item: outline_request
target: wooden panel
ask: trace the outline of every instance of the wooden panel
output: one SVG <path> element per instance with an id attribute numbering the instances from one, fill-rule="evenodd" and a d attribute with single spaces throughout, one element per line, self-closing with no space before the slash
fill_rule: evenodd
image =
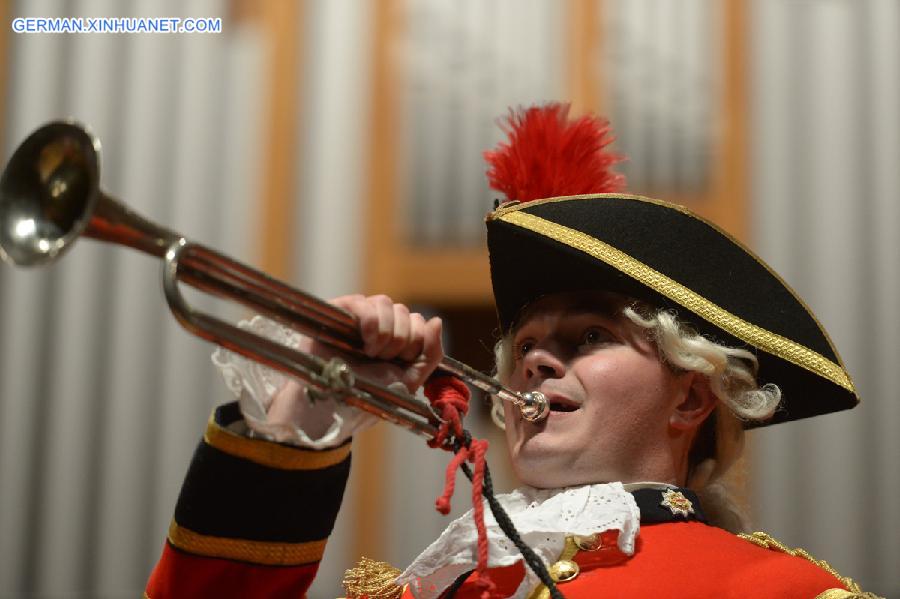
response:
<path id="1" fill-rule="evenodd" d="M 444 306 L 491 304 L 492 295 L 487 251 L 483 248 L 439 249 L 421 249 L 396 247 L 395 260 L 385 260 L 381 289 L 390 289 L 390 295 L 399 301 Z"/>
<path id="2" fill-rule="evenodd" d="M 261 268 L 275 277 L 285 279 L 293 270 L 290 226 L 296 221 L 293 215 L 294 168 L 300 161 L 296 137 L 298 118 L 301 113 L 299 95 L 300 66 L 302 62 L 301 25 L 304 2 L 282 2 L 239 3 L 238 8 L 243 16 L 259 18 L 266 34 L 269 93 L 265 138 L 262 149 L 261 232 Z"/>
<path id="3" fill-rule="evenodd" d="M 573 115 L 588 112 L 603 114 L 600 90 L 602 89 L 603 75 L 600 64 L 601 24 L 602 4 L 600 0 L 568 0 L 568 10 L 567 61 L 568 73 L 567 78 L 568 96 L 567 100 L 571 103 Z"/>
<path id="4" fill-rule="evenodd" d="M 712 200 L 707 207 L 698 206 L 699 212 L 745 242 L 749 234 L 748 217 L 748 140 L 747 136 L 748 96 L 747 82 L 748 72 L 747 56 L 748 32 L 747 6 L 744 0 L 729 0 L 724 6 L 722 41 L 724 58 L 721 130 L 714 179 L 712 183 Z"/>

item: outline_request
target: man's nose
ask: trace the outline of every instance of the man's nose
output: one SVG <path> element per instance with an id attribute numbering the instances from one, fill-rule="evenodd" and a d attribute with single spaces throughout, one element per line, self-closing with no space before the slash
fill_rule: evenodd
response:
<path id="1" fill-rule="evenodd" d="M 524 362 L 526 377 L 530 379 L 537 376 L 543 379 L 556 378 L 562 378 L 565 373 L 565 363 L 555 353 L 544 348 L 534 348 L 525 355 Z"/>

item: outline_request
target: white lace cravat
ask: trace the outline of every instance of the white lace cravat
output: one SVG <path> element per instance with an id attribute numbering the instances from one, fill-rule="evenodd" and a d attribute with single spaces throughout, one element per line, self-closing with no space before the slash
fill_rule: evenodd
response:
<path id="1" fill-rule="evenodd" d="M 548 566 L 557 560 L 564 547 L 566 535 L 588 535 L 613 530 L 619 531 L 618 548 L 627 555 L 633 554 L 635 539 L 639 529 L 640 513 L 633 496 L 624 489 L 621 483 L 608 483 L 554 490 L 544 490 L 524 487 L 497 498 L 509 515 L 523 539 Z M 474 568 L 477 562 L 476 532 L 471 510 L 448 526 L 438 539 L 416 558 L 397 580 L 400 585 L 409 584 L 412 594 L 419 599 L 435 599 L 463 573 Z M 485 519 L 489 548 L 489 567 L 508 566 L 523 559 L 517 548 L 503 533 L 487 506 L 485 506 Z M 527 597 L 540 580 L 526 566 L 524 579 L 511 597 L 515 599 Z"/>

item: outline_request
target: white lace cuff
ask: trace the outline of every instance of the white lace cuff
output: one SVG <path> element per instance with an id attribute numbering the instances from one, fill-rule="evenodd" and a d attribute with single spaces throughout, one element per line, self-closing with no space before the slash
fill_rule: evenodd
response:
<path id="1" fill-rule="evenodd" d="M 324 449 L 341 445 L 355 433 L 373 425 L 378 419 L 370 414 L 331 399 L 313 402 L 303 400 L 298 421 L 289 424 L 268 422 L 267 415 L 274 396 L 289 380 L 288 376 L 220 347 L 212 355 L 212 361 L 220 370 L 227 386 L 237 399 L 245 421 L 254 436 L 314 449 Z M 299 333 L 272 320 L 256 315 L 250 321 L 242 320 L 238 326 L 294 349 L 298 348 L 302 337 Z M 325 431 L 314 437 L 306 431 Z"/>

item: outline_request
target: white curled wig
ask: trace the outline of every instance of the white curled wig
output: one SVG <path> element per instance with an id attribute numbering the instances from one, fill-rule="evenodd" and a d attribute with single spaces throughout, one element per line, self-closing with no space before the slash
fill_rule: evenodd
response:
<path id="1" fill-rule="evenodd" d="M 759 385 L 757 381 L 758 361 L 751 351 L 718 344 L 698 334 L 680 322 L 674 312 L 635 303 L 622 309 L 622 313 L 655 343 L 660 357 L 669 367 L 678 372 L 698 371 L 708 379 L 711 390 L 719 401 L 717 407 L 699 429 L 689 455 L 687 487 L 699 494 L 706 514 L 712 524 L 733 532 L 746 532 L 749 528 L 749 518 L 733 499 L 726 475 L 742 454 L 744 438 L 743 421 L 764 421 L 772 416 L 781 401 L 781 390 L 774 384 Z M 509 333 L 495 345 L 496 375 L 501 382 L 507 382 L 513 370 L 512 337 Z M 491 415 L 497 426 L 504 427 L 502 403 L 494 397 Z"/>

